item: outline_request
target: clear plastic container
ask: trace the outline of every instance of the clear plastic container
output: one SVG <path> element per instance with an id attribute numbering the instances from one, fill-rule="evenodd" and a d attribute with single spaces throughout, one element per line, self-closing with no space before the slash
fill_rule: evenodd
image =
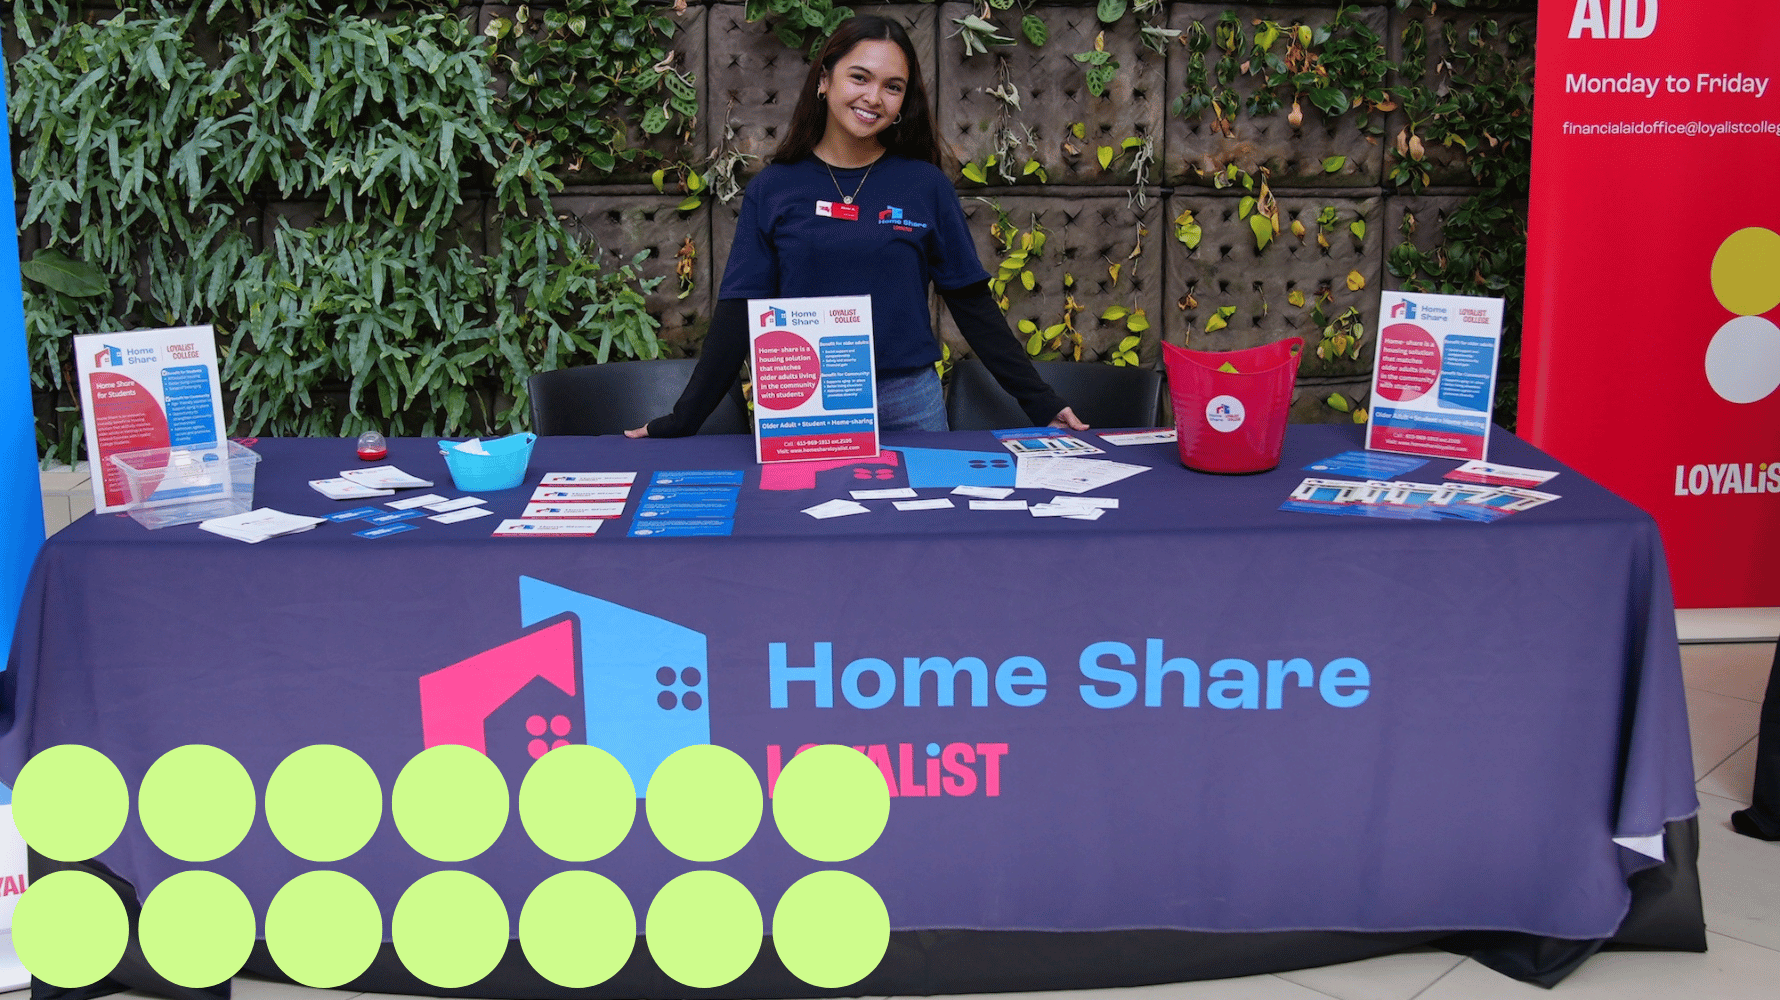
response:
<path id="1" fill-rule="evenodd" d="M 222 445 L 208 444 L 176 448 L 159 448 L 113 454 L 109 459 L 124 477 L 129 499 L 126 511 L 138 522 L 151 529 L 243 513 L 253 507 L 255 467 L 262 456 L 236 442 L 230 440 Z"/>

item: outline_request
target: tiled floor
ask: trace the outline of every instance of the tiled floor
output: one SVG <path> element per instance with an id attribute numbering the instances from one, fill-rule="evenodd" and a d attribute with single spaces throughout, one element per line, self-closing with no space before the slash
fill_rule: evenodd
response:
<path id="1" fill-rule="evenodd" d="M 1582 1000 L 1668 1000 L 1678 998 L 1773 1000 L 1780 995 L 1780 843 L 1763 843 L 1734 834 L 1727 825 L 1730 812 L 1749 803 L 1759 705 L 1774 652 L 1773 643 L 1683 646 L 1696 775 L 1701 801 L 1702 856 L 1700 862 L 1710 950 L 1704 954 L 1614 952 L 1599 954 L 1550 992 L 1512 981 L 1467 959 L 1432 950 L 1420 950 L 1343 965 L 1282 974 L 1131 989 L 1033 995 L 1036 1000 L 1296 1000 L 1483 1000 L 1554 995 Z M 234 987 L 237 1000 L 344 1000 L 355 995 L 238 978 Z M 26 993 L 0 994 L 0 1000 L 24 1000 Z M 1019 1000 L 1003 993 L 996 1000 Z"/>

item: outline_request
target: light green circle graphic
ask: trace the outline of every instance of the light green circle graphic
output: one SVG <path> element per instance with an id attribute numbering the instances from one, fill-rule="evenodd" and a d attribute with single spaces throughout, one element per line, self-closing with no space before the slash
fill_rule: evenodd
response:
<path id="1" fill-rule="evenodd" d="M 138 816 L 148 837 L 165 853 L 181 861 L 200 863 L 218 859 L 239 845 L 251 826 L 257 809 L 254 784 L 241 764 L 224 750 L 204 744 L 188 744 L 164 753 L 143 776 L 138 795 Z"/>
<path id="2" fill-rule="evenodd" d="M 242 968 L 249 956 L 258 931 L 252 907 L 240 889 L 224 877 L 208 871 L 195 870 L 178 873 L 161 882 L 143 902 L 137 929 L 144 957 L 155 971 L 174 984 L 190 988 L 207 988 L 227 981 Z"/>
<path id="3" fill-rule="evenodd" d="M 425 749 L 406 764 L 394 783 L 391 798 L 391 814 L 402 836 L 415 851 L 430 859 L 445 862 L 460 862 L 481 854 L 493 844 L 506 824 L 509 810 L 508 787 L 497 766 L 484 755 L 466 746 L 443 744 Z"/>
<path id="4" fill-rule="evenodd" d="M 696 862 L 713 862 L 733 855 L 751 839 L 759 825 L 764 805 L 759 782 L 752 769 L 740 756 L 726 748 L 706 743 L 683 748 L 662 761 L 649 781 L 646 794 L 646 810 L 650 826 L 658 840 L 675 855 Z"/>
<path id="5" fill-rule="evenodd" d="M 60 744 L 37 753 L 21 769 L 13 790 L 13 819 L 22 837 L 32 849 L 56 861 L 78 861 L 90 859 L 111 846 L 121 832 L 129 811 L 129 791 L 117 767 L 99 751 L 79 744 Z"/>
<path id="6" fill-rule="evenodd" d="M 32 882 L 18 902 L 12 918 L 12 943 L 19 960 L 32 975 L 56 987 L 73 988 L 89 985 L 108 975 L 121 959 L 129 936 L 128 920 L 121 900 L 113 889 L 96 876 L 84 871 L 54 871 Z"/>
<path id="7" fill-rule="evenodd" d="M 589 871 L 564 871 L 545 880 L 534 889 L 522 908 L 519 923 L 519 940 L 531 968 L 554 984 L 570 988 L 586 988 L 607 981 L 623 967 L 634 949 L 637 928 L 634 909 L 621 889 L 605 877 Z"/>
<path id="8" fill-rule="evenodd" d="M 508 914 L 496 891 L 479 877 L 460 871 L 438 871 L 423 877 L 406 890 L 396 906 L 391 925 L 391 938 L 400 961 L 415 977 L 439 988 L 459 988 L 482 980 L 493 970 L 505 952 L 509 936 Z"/>
<path id="9" fill-rule="evenodd" d="M 294 981 L 313 988 L 335 988 L 358 977 L 370 966 L 380 947 L 383 929 L 382 915 L 374 898 L 357 880 L 338 872 L 323 870 L 301 874 L 281 887 L 268 907 L 265 920 L 265 938 L 269 952 L 280 969 Z"/>
<path id="10" fill-rule="evenodd" d="M 732 877 L 716 871 L 701 870 L 684 873 L 663 886 L 648 908 L 645 933 L 650 953 L 659 968 L 676 981 L 694 988 L 717 987 L 732 981 L 748 969 L 759 953 L 764 925 L 758 905 L 746 887 Z"/>
<path id="11" fill-rule="evenodd" d="M 877 968 L 886 953 L 890 934 L 889 914 L 880 896 L 868 882 L 851 873 L 830 870 L 812 873 L 793 884 L 779 901 L 773 916 L 773 944 L 786 969 L 806 983 L 823 988 L 840 988 L 858 982 Z"/>
<path id="12" fill-rule="evenodd" d="M 517 801 L 522 824 L 535 844 L 552 857 L 581 864 L 602 857 L 621 844 L 635 821 L 636 793 L 632 780 L 621 763 L 604 749 L 582 744 L 571 744 L 549 751 L 531 765 L 523 781 Z"/>
<path id="13" fill-rule="evenodd" d="M 820 745 L 798 754 L 784 766 L 773 789 L 773 817 L 782 836 L 797 852 L 815 860 L 832 863 L 852 859 L 872 846 L 885 829 L 890 811 L 888 787 L 881 771 L 863 754 L 848 746 Z"/>
<path id="14" fill-rule="evenodd" d="M 265 790 L 265 810 L 268 823 L 278 842 L 296 856 L 309 861 L 327 863 L 347 858 L 363 847 L 374 833 L 382 814 L 382 790 L 377 777 L 368 764 L 354 752 L 328 743 L 304 747 L 287 756 L 274 770 Z"/>

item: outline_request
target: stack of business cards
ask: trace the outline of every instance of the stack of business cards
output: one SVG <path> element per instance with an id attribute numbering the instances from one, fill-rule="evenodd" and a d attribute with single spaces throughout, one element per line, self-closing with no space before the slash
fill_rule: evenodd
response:
<path id="1" fill-rule="evenodd" d="M 253 544 L 277 536 L 309 531 L 326 518 L 289 514 L 269 508 L 259 508 L 245 513 L 201 521 L 198 526 L 203 530 Z"/>
<path id="2" fill-rule="evenodd" d="M 486 501 L 478 497 L 469 496 L 425 504 L 423 508 L 435 512 L 428 516 L 428 520 L 440 523 L 447 524 L 488 516 L 494 513 L 484 506 Z"/>
<path id="3" fill-rule="evenodd" d="M 311 487 L 329 499 L 338 500 L 360 499 L 381 496 L 393 495 L 394 489 L 376 488 L 362 485 L 344 477 L 309 481 Z"/>
<path id="4" fill-rule="evenodd" d="M 341 471 L 340 477 L 364 487 L 382 490 L 393 490 L 428 487 L 432 487 L 435 483 L 407 474 L 395 466 L 387 465 Z"/>

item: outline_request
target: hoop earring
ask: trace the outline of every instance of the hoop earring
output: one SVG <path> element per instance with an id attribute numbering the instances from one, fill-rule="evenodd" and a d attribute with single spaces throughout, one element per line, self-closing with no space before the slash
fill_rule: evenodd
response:
<path id="1" fill-rule="evenodd" d="M 819 89 L 816 95 L 819 100 L 825 100 L 826 95 L 826 91 Z"/>
<path id="2" fill-rule="evenodd" d="M 902 123 L 903 119 L 903 115 L 899 111 L 899 113 L 896 117 L 892 122 L 892 126 L 898 125 Z"/>

